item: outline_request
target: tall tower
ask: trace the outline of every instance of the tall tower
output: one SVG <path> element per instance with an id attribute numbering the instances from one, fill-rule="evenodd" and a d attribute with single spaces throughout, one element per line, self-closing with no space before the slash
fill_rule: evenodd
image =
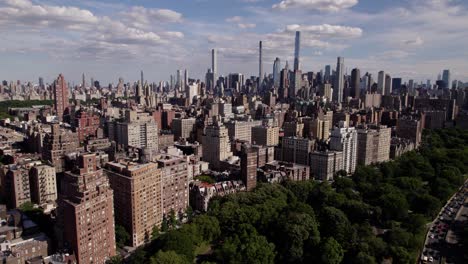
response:
<path id="1" fill-rule="evenodd" d="M 449 88 L 450 89 L 452 85 L 451 82 L 451 77 L 450 70 L 446 69 L 447 70 L 444 70 L 442 75 L 442 79 L 444 82 L 446 86 L 446 88 Z"/>
<path id="2" fill-rule="evenodd" d="M 275 88 L 275 89 L 279 89 L 278 88 L 280 84 L 280 78 L 281 64 L 281 60 L 277 57 L 274 62 L 273 67 L 273 77 Z"/>
<path id="3" fill-rule="evenodd" d="M 330 81 L 331 77 L 331 67 L 330 65 L 326 65 L 325 67 L 325 71 L 324 80 L 326 81 Z"/>
<path id="4" fill-rule="evenodd" d="M 338 57 L 337 60 L 337 67 L 336 72 L 334 89 L 333 94 L 333 100 L 337 102 L 342 102 L 343 100 L 344 77 L 343 69 L 344 67 L 344 58 L 342 57 Z"/>
<path id="5" fill-rule="evenodd" d="M 85 75 L 83 72 L 82 77 L 82 87 L 83 89 L 86 88 L 86 82 Z M 91 88 L 93 84 L 91 82 Z"/>
<path id="6" fill-rule="evenodd" d="M 241 158 L 241 177 L 246 187 L 247 191 L 250 191 L 256 187 L 257 181 L 257 160 L 258 156 L 256 151 L 250 146 L 248 146 L 244 145 L 243 147 L 242 145 Z"/>
<path id="7" fill-rule="evenodd" d="M 377 92 L 380 94 L 385 95 L 385 73 L 384 71 L 380 71 L 378 74 L 378 85 Z"/>
<path id="8" fill-rule="evenodd" d="M 189 85 L 188 80 L 188 72 L 186 68 L 184 71 L 184 89 Z"/>
<path id="9" fill-rule="evenodd" d="M 53 84 L 54 102 L 54 109 L 60 121 L 63 121 L 63 117 L 64 111 L 68 108 L 69 104 L 68 97 L 69 89 L 68 91 L 68 86 L 62 74 L 60 74 Z"/>
<path id="10" fill-rule="evenodd" d="M 141 83 L 143 86 L 144 82 L 144 75 L 142 69 L 141 71 Z"/>
<path id="11" fill-rule="evenodd" d="M 57 217 L 58 223 L 57 227 L 62 237 L 61 242 L 70 246 L 76 256 L 78 263 L 104 263 L 116 254 L 115 236 L 114 227 L 114 213 L 113 190 L 110 188 L 108 178 L 103 174 L 103 170 L 97 166 L 96 158 L 96 154 L 84 154 L 78 157 L 79 165 L 75 167 L 72 171 L 65 172 L 62 182 L 62 192 L 58 199 Z"/>
<path id="12" fill-rule="evenodd" d="M 212 87 L 213 90 L 216 86 L 217 76 L 217 53 L 216 49 L 212 49 Z"/>
<path id="13" fill-rule="evenodd" d="M 352 70 L 351 75 L 351 83 L 353 99 L 354 98 L 356 99 L 360 97 L 360 70 L 357 68 L 356 68 Z"/>
<path id="14" fill-rule="evenodd" d="M 391 95 L 392 91 L 392 79 L 390 75 L 388 74 L 386 74 L 385 77 L 385 87 L 384 91 L 385 93 L 383 94 L 387 95 Z"/>
<path id="15" fill-rule="evenodd" d="M 262 41 L 260 41 L 259 44 L 259 73 L 258 86 L 260 86 L 262 82 L 263 75 L 263 71 L 262 54 Z"/>
<path id="16" fill-rule="evenodd" d="M 295 40 L 295 50 L 294 67 L 294 71 L 295 71 L 299 70 L 300 62 L 299 55 L 300 57 L 300 31 L 296 31 Z"/>

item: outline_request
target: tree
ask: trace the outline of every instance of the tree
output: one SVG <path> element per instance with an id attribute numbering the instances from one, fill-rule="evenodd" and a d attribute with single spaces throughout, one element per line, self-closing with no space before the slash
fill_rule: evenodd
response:
<path id="1" fill-rule="evenodd" d="M 279 219 L 276 227 L 275 228 L 277 234 L 275 240 L 280 256 L 281 262 L 286 262 L 295 263 L 302 262 L 304 253 L 304 247 L 306 243 L 308 247 L 316 247 L 320 241 L 320 235 L 318 230 L 318 226 L 314 218 L 308 214 L 303 213 L 289 212 L 284 215 Z"/>
<path id="2" fill-rule="evenodd" d="M 351 224 L 348 219 L 346 215 L 340 210 L 336 208 L 332 207 L 326 207 L 321 210 L 320 215 L 320 232 L 323 237 L 332 237 L 340 243 L 349 243 L 349 240 L 351 232 L 350 228 Z"/>
<path id="3" fill-rule="evenodd" d="M 390 249 L 393 259 L 393 263 L 398 264 L 409 264 L 414 262 L 414 260 L 411 255 L 404 247 L 398 246 L 396 247 L 391 247 L 391 251 Z"/>
<path id="4" fill-rule="evenodd" d="M 214 251 L 219 263 L 238 263 L 261 264 L 274 263 L 275 255 L 274 244 L 268 242 L 264 236 L 261 236 L 251 232 L 249 235 L 241 237 L 237 236 L 227 238 L 221 246 L 221 247 Z"/>
<path id="5" fill-rule="evenodd" d="M 195 225 L 203 239 L 204 240 L 210 242 L 215 239 L 216 239 L 220 236 L 221 232 L 219 222 L 216 218 L 211 216 L 205 215 L 201 215 L 196 217 L 193 221 L 193 225 Z"/>
<path id="6" fill-rule="evenodd" d="M 161 231 L 163 232 L 167 232 L 169 229 L 169 225 L 166 217 L 164 215 L 161 226 Z"/>
<path id="7" fill-rule="evenodd" d="M 118 255 L 112 257 L 105 263 L 108 264 L 121 264 L 123 263 L 123 259 L 122 256 Z"/>
<path id="8" fill-rule="evenodd" d="M 193 217 L 194 213 L 193 210 L 191 206 L 188 206 L 186 210 L 187 219 L 190 223 L 193 219 Z"/>
<path id="9" fill-rule="evenodd" d="M 142 248 L 138 248 L 133 254 L 131 258 L 130 263 L 135 264 L 146 263 L 147 259 L 146 258 L 146 253 Z"/>
<path id="10" fill-rule="evenodd" d="M 153 226 L 151 234 L 151 240 L 154 240 L 158 238 L 160 234 L 159 231 L 159 229 L 157 225 Z"/>
<path id="11" fill-rule="evenodd" d="M 344 252 L 341 246 L 334 238 L 330 237 L 325 240 L 325 241 L 322 246 L 322 254 L 321 259 L 323 263 L 328 264 L 338 264 L 342 261 L 344 256 Z"/>
<path id="12" fill-rule="evenodd" d="M 123 226 L 119 225 L 116 225 L 115 227 L 115 231 L 116 243 L 117 247 L 122 248 L 124 247 L 129 240 L 130 239 L 130 235 Z"/>
<path id="13" fill-rule="evenodd" d="M 355 259 L 353 263 L 358 264 L 375 264 L 377 263 L 374 257 L 369 255 L 368 254 L 363 252 L 359 252 L 355 258 Z"/>
<path id="14" fill-rule="evenodd" d="M 189 264 L 190 262 L 182 256 L 173 251 L 163 251 L 159 250 L 151 259 L 151 264 Z"/>
<path id="15" fill-rule="evenodd" d="M 176 215 L 174 210 L 172 208 L 169 214 L 169 226 L 172 228 L 176 228 L 176 227 L 178 223 Z"/>
<path id="16" fill-rule="evenodd" d="M 195 241 L 194 243 L 192 235 L 185 229 L 180 229 L 178 230 L 174 230 L 169 232 L 165 234 L 163 238 L 162 237 L 163 245 L 162 250 L 167 251 L 173 251 L 178 254 L 183 255 L 186 259 L 190 261 L 194 259 Z"/>

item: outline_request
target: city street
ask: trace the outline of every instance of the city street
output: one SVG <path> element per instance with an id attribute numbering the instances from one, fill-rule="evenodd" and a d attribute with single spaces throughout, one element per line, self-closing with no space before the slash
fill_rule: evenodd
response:
<path id="1" fill-rule="evenodd" d="M 464 252 L 462 246 L 459 242 L 460 239 L 457 234 L 463 226 L 467 224 L 468 218 L 468 182 L 465 182 L 464 186 L 453 196 L 441 210 L 437 217 L 430 226 L 430 228 L 427 234 L 425 244 L 420 259 L 420 263 L 447 263 L 451 263 L 455 264 L 459 263 L 463 263 L 463 256 Z"/>

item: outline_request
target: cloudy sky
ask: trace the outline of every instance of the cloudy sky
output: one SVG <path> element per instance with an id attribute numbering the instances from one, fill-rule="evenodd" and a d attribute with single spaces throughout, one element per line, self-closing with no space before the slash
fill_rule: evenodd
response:
<path id="1" fill-rule="evenodd" d="M 447 68 L 452 71 L 452 79 L 468 80 L 468 1 L 464 0 L 233 0 L 61 0 L 0 0 L 0 79 L 37 82 L 39 75 L 49 82 L 60 73 L 64 74 L 67 80 L 78 83 L 83 72 L 89 78 L 93 77 L 105 84 L 111 82 L 116 83 L 120 76 L 129 81 L 138 80 L 140 70 L 144 70 L 145 78 L 151 81 L 167 80 L 178 69 L 187 68 L 192 78 L 202 78 L 210 66 L 210 49 L 217 48 L 219 52 L 218 66 L 220 73 L 239 72 L 249 76 L 258 73 L 258 41 L 262 40 L 264 48 L 264 68 L 270 72 L 274 58 L 279 57 L 283 64 L 287 60 L 292 66 L 294 49 L 294 31 L 302 31 L 301 64 L 303 71 L 318 71 L 328 64 L 335 68 L 337 55 L 345 57 L 345 67 L 349 73 L 354 66 L 374 74 L 383 69 L 394 76 L 419 80 L 434 79 L 441 70 Z"/>

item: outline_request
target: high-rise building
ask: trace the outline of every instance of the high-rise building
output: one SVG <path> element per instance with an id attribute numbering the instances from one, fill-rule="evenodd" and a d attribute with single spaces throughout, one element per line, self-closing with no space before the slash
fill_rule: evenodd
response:
<path id="1" fill-rule="evenodd" d="M 130 235 L 131 239 L 131 246 L 136 247 L 150 240 L 152 231 L 155 225 L 159 227 L 162 222 L 163 216 L 162 189 L 162 179 L 161 172 L 156 163 L 137 163 L 125 161 L 119 162 L 110 162 L 106 164 L 105 172 L 109 179 L 110 185 L 114 192 L 114 206 L 116 223 L 124 227 Z"/>
<path id="2" fill-rule="evenodd" d="M 245 185 L 248 192 L 256 187 L 257 179 L 257 161 L 258 155 L 257 151 L 250 146 L 244 145 L 243 144 L 241 154 L 241 178 Z"/>
<path id="3" fill-rule="evenodd" d="M 257 145 L 268 146 L 275 146 L 279 144 L 279 127 L 269 126 L 254 126 L 256 127 L 252 127 L 252 143 Z"/>
<path id="4" fill-rule="evenodd" d="M 325 68 L 324 80 L 322 81 L 327 82 L 325 81 L 331 82 L 331 67 L 330 65 L 326 65 Z"/>
<path id="5" fill-rule="evenodd" d="M 416 149 L 419 146 L 421 142 L 423 126 L 421 121 L 414 118 L 410 116 L 403 116 L 397 120 L 396 131 L 397 136 L 403 138 L 411 140 L 415 145 Z"/>
<path id="6" fill-rule="evenodd" d="M 354 173 L 357 163 L 357 132 L 353 126 L 348 128 L 341 126 L 342 127 L 337 127 L 333 129 L 331 134 L 330 141 L 330 149 L 332 150 L 341 151 L 343 154 L 343 169 L 349 174 Z"/>
<path id="7" fill-rule="evenodd" d="M 285 69 L 281 70 L 280 77 L 280 86 L 278 91 L 280 100 L 283 101 L 287 99 L 289 95 L 289 84 L 290 80 L 289 73 L 289 68 L 288 70 L 286 66 Z M 286 64 L 287 66 L 287 61 Z"/>
<path id="8" fill-rule="evenodd" d="M 262 124 L 262 121 L 258 120 L 243 121 L 231 120 L 227 122 L 226 121 L 225 125 L 228 131 L 230 141 L 238 140 L 245 141 L 252 143 L 252 127 L 258 126 Z"/>
<path id="9" fill-rule="evenodd" d="M 129 146 L 137 148 L 146 148 L 153 152 L 157 152 L 158 148 L 158 126 L 153 117 L 145 113 L 138 113 L 135 111 L 127 110 L 126 113 L 125 121 L 121 122 L 108 122 L 109 135 L 109 139 L 114 141 L 118 144 L 125 146 L 125 147 Z"/>
<path id="10" fill-rule="evenodd" d="M 280 82 L 281 62 L 279 58 L 277 57 L 274 62 L 273 67 L 273 78 L 275 89 L 278 89 L 280 86 Z"/>
<path id="11" fill-rule="evenodd" d="M 69 93 L 68 86 L 62 74 L 59 74 L 58 78 L 55 80 L 52 87 L 54 96 L 54 109 L 59 119 L 59 121 L 63 121 L 63 116 L 65 111 L 69 106 L 69 102 L 68 95 Z"/>
<path id="12" fill-rule="evenodd" d="M 366 128 L 358 128 L 358 164 L 363 165 L 370 165 L 370 164 L 383 162 L 389 160 L 390 150 L 391 128 L 387 128 L 386 126 L 370 126 Z"/>
<path id="13" fill-rule="evenodd" d="M 351 73 L 351 96 L 356 99 L 360 98 L 360 71 L 358 68 L 354 68 Z"/>
<path id="14" fill-rule="evenodd" d="M 156 159 L 158 166 L 161 170 L 162 176 L 162 195 L 163 215 L 168 216 L 173 211 L 177 216 L 181 216 L 184 213 L 188 206 L 189 198 L 189 174 L 187 161 L 182 157 L 167 155 L 159 155 Z"/>
<path id="15" fill-rule="evenodd" d="M 309 159 L 309 154 L 313 151 L 315 142 L 306 138 L 284 137 L 282 140 L 281 146 L 277 148 L 278 151 L 275 150 L 275 155 L 277 160 L 301 164 L 304 165 L 309 165 L 310 160 Z"/>
<path id="16" fill-rule="evenodd" d="M 74 152 L 76 152 L 79 147 L 79 142 L 77 134 L 72 132 L 69 130 L 61 129 L 59 124 L 56 123 L 51 125 L 51 132 L 46 134 L 43 140 L 42 155 L 42 159 L 50 162 L 55 168 L 57 173 L 63 172 L 65 165 L 65 155 Z"/>
<path id="17" fill-rule="evenodd" d="M 110 188 L 108 179 L 97 165 L 95 154 L 85 154 L 78 157 L 79 161 L 78 165 L 71 171 L 67 171 L 64 176 L 62 183 L 61 195 L 59 197 L 57 211 L 57 227 L 60 231 L 60 240 L 62 245 L 69 245 L 74 253 L 79 264 L 84 263 L 104 263 L 116 254 L 114 215 L 113 190 Z"/>
<path id="18" fill-rule="evenodd" d="M 284 136 L 287 137 L 298 137 L 302 138 L 303 136 L 304 124 L 301 119 L 296 121 L 286 122 L 284 122 L 283 126 Z"/>
<path id="19" fill-rule="evenodd" d="M 140 79 L 142 86 L 144 83 L 144 77 L 143 70 L 141 70 L 140 75 L 141 75 L 141 79 Z"/>
<path id="20" fill-rule="evenodd" d="M 392 81 L 392 91 L 397 91 L 399 92 L 401 88 L 402 84 L 402 79 L 400 78 L 393 78 Z"/>
<path id="21" fill-rule="evenodd" d="M 32 167 L 29 173 L 29 177 L 31 197 L 31 202 L 41 205 L 49 203 L 55 203 L 57 196 L 56 171 L 54 167 L 46 165 L 37 165 Z"/>
<path id="22" fill-rule="evenodd" d="M 25 203 L 31 201 L 31 196 L 29 180 L 29 172 L 27 168 L 22 166 L 11 165 L 5 168 L 2 168 L 1 175 L 2 175 L 1 179 L 2 185 L 1 184 L 2 195 L 5 199 L 7 204 L 10 209 L 18 208 Z"/>
<path id="23" fill-rule="evenodd" d="M 335 84 L 333 90 L 333 100 L 340 103 L 343 101 L 344 78 L 344 58 L 338 56 L 337 61 L 337 67 L 335 79 Z"/>
<path id="24" fill-rule="evenodd" d="M 258 81 L 258 85 L 259 87 L 262 83 L 263 79 L 263 69 L 262 52 L 262 41 L 260 41 L 259 44 L 259 72 Z"/>
<path id="25" fill-rule="evenodd" d="M 329 83 L 323 83 L 319 85 L 319 95 L 324 97 L 331 101 L 332 97 L 332 85 Z"/>
<path id="26" fill-rule="evenodd" d="M 184 139 L 188 140 L 191 136 L 191 134 L 195 132 L 195 127 L 196 119 L 194 118 L 176 118 L 172 120 L 172 126 L 171 124 L 172 131 L 174 135 L 174 140 Z"/>
<path id="27" fill-rule="evenodd" d="M 209 125 L 205 128 L 205 132 L 202 138 L 202 150 L 203 154 L 202 157 L 204 161 L 208 162 L 212 168 L 220 168 L 220 162 L 225 160 L 233 155 L 231 149 L 228 131 L 226 127 L 218 122 L 213 122 L 215 124 Z"/>
<path id="28" fill-rule="evenodd" d="M 214 89 L 217 85 L 217 53 L 216 49 L 212 49 L 212 83 L 212 87 L 209 88 Z"/>
<path id="29" fill-rule="evenodd" d="M 311 154 L 311 162 L 310 160 L 311 173 L 317 180 L 328 181 L 333 180 L 336 173 L 343 169 L 343 153 L 340 151 L 316 151 Z"/>
<path id="30" fill-rule="evenodd" d="M 391 95 L 392 93 L 392 79 L 390 75 L 388 74 L 386 74 L 385 77 L 385 84 L 384 95 Z"/>
<path id="31" fill-rule="evenodd" d="M 446 86 L 444 87 L 450 89 L 452 88 L 451 78 L 451 75 L 450 70 L 446 69 L 447 70 L 443 70 L 442 79 L 444 82 Z"/>
<path id="32" fill-rule="evenodd" d="M 384 71 L 380 71 L 378 74 L 378 82 L 377 93 L 384 95 L 385 91 L 385 73 Z"/>
<path id="33" fill-rule="evenodd" d="M 295 45 L 294 62 L 294 71 L 299 71 L 300 67 L 300 31 L 296 31 L 295 38 Z"/>

